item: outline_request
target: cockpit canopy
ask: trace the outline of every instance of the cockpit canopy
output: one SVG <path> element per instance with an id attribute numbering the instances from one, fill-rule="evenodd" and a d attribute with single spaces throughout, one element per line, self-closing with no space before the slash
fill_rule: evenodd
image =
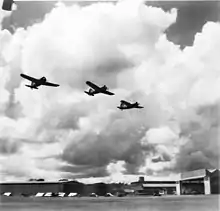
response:
<path id="1" fill-rule="evenodd" d="M 46 77 L 44 77 L 40 78 L 44 81 L 46 81 Z"/>

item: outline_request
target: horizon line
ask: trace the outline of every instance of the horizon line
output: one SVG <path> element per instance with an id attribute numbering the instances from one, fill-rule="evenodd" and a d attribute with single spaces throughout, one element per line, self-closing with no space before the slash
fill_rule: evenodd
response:
<path id="1" fill-rule="evenodd" d="M 125 1 L 127 0 L 14 0 L 14 2 L 116 2 Z M 217 2 L 220 0 L 146 0 L 143 2 Z"/>

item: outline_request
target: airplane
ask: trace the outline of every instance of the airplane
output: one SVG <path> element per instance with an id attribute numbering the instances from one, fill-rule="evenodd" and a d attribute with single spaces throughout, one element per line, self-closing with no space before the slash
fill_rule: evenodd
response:
<path id="1" fill-rule="evenodd" d="M 85 93 L 91 96 L 95 96 L 93 95 L 100 93 L 110 95 L 114 95 L 114 93 L 108 91 L 108 89 L 106 85 L 105 85 L 101 87 L 100 87 L 89 81 L 86 81 L 86 84 L 91 87 L 89 90 L 90 91 L 84 91 Z M 92 88 L 94 89 L 91 89 Z"/>
<path id="2" fill-rule="evenodd" d="M 2 9 L 2 10 L 11 11 L 12 11 L 12 6 L 14 2 L 14 0 L 3 0 Z"/>
<path id="3" fill-rule="evenodd" d="M 124 100 L 119 101 L 121 102 L 120 106 L 116 107 L 119 108 L 121 110 L 127 109 L 138 108 L 143 108 L 145 107 L 139 106 L 139 103 L 138 102 L 132 103 L 130 103 Z"/>
<path id="4" fill-rule="evenodd" d="M 37 79 L 24 74 L 20 74 L 20 76 L 26 79 L 31 81 L 31 85 L 24 85 L 32 89 L 38 89 L 38 87 L 42 85 L 49 86 L 57 87 L 60 85 L 48 82 L 47 81 L 46 77 L 44 77 Z"/>

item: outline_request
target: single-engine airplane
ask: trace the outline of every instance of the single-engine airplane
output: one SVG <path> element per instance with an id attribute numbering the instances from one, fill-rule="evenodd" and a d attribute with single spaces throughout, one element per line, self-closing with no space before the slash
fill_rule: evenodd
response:
<path id="1" fill-rule="evenodd" d="M 119 108 L 121 110 L 127 109 L 138 108 L 143 108 L 145 107 L 139 106 L 139 103 L 138 102 L 132 103 L 130 103 L 124 100 L 119 101 L 121 102 L 120 106 L 116 107 Z"/>
<path id="2" fill-rule="evenodd" d="M 93 95 L 101 93 L 103 94 L 110 95 L 114 95 L 114 93 L 108 91 L 108 89 L 106 85 L 105 85 L 101 87 L 100 87 L 89 81 L 86 81 L 86 84 L 91 87 L 89 90 L 90 91 L 84 91 L 85 93 L 91 96 L 95 96 Z"/>
<path id="3" fill-rule="evenodd" d="M 2 10 L 11 11 L 12 11 L 12 6 L 14 2 L 13 0 L 3 0 L 2 9 Z"/>
<path id="4" fill-rule="evenodd" d="M 49 86 L 57 87 L 60 85 L 48 82 L 47 81 L 46 77 L 44 77 L 37 79 L 24 74 L 20 74 L 20 76 L 26 79 L 31 81 L 31 85 L 24 85 L 32 89 L 38 89 L 38 87 L 42 85 Z"/>

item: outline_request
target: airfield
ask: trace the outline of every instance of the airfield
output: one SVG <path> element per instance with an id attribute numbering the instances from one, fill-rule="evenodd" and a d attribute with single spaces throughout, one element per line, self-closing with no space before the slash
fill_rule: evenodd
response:
<path id="1" fill-rule="evenodd" d="M 10 197 L 1 197 L 1 211 L 30 211 L 28 210 L 37 211 L 82 211 L 86 210 L 95 211 L 123 211 L 127 210 L 144 211 L 193 211 L 197 210 L 200 211 L 219 211 L 219 203 L 220 195 L 199 195 L 195 196 L 189 195 L 187 196 L 174 196 L 148 197 L 144 196 L 122 197 L 112 197 L 108 198 L 104 197 L 92 198 L 88 197 L 76 198 L 42 198 Z"/>

